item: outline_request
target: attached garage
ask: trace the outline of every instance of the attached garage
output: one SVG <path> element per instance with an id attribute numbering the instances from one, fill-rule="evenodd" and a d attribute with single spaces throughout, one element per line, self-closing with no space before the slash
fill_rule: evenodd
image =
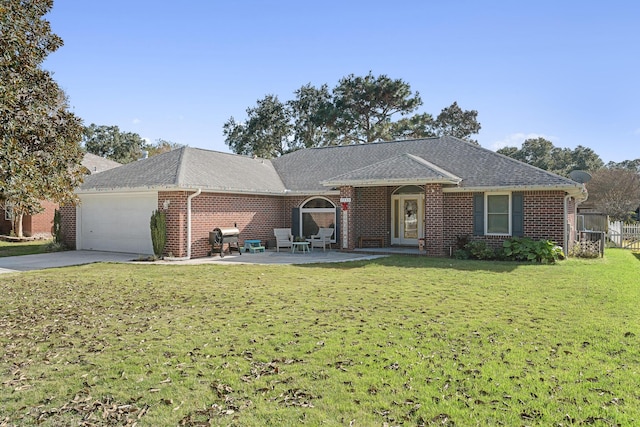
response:
<path id="1" fill-rule="evenodd" d="M 150 232 L 150 218 L 152 213 L 157 207 L 157 192 L 149 192 L 121 193 L 80 194 L 81 204 L 77 207 L 76 236 L 76 245 L 77 249 L 133 253 L 144 255 L 153 254 L 153 250 Z"/>

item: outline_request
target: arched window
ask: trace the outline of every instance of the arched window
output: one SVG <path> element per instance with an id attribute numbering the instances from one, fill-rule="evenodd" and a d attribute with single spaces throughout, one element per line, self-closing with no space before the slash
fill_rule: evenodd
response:
<path id="1" fill-rule="evenodd" d="M 414 185 L 408 185 L 400 187 L 399 188 L 395 190 L 393 194 L 395 195 L 408 194 L 424 194 L 424 188 Z"/>
<path id="2" fill-rule="evenodd" d="M 317 233 L 319 228 L 336 228 L 336 206 L 328 199 L 321 197 L 317 197 L 306 200 L 301 206 L 300 211 L 300 229 L 297 235 L 308 237 Z M 336 242 L 336 232 L 332 237 L 332 242 Z"/>

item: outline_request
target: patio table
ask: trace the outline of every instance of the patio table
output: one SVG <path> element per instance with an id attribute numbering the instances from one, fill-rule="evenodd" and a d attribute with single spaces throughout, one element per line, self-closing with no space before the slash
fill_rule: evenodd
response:
<path id="1" fill-rule="evenodd" d="M 295 253 L 296 249 L 301 250 L 304 255 L 305 252 L 309 253 L 309 242 L 303 241 L 305 242 L 292 242 L 292 254 Z"/>

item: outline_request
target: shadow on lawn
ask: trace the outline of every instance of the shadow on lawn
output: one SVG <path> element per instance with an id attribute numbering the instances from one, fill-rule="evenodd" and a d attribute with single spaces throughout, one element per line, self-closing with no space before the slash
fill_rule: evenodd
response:
<path id="1" fill-rule="evenodd" d="M 507 273 L 513 271 L 517 268 L 523 266 L 534 266 L 538 264 L 504 261 L 459 260 L 450 258 L 433 258 L 398 255 L 392 255 L 387 257 L 370 260 L 343 262 L 344 263 L 310 264 L 299 264 L 298 267 L 324 267 L 334 269 L 346 269 L 362 268 L 363 266 L 372 264 L 390 267 L 415 269 L 418 268 L 430 268 L 453 269 L 463 271 L 486 271 L 499 273 L 503 272 Z"/>
<path id="2" fill-rule="evenodd" d="M 637 260 L 640 261 L 640 252 L 633 252 L 633 256 L 636 257 Z"/>

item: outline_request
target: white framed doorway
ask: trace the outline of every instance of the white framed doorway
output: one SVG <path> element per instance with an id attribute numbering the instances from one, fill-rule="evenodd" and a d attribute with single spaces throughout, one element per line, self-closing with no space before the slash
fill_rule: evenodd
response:
<path id="1" fill-rule="evenodd" d="M 397 189 L 391 197 L 391 245 L 418 246 L 418 239 L 423 237 L 425 217 L 424 216 L 424 191 L 421 187 L 415 186 L 407 186 Z"/>

